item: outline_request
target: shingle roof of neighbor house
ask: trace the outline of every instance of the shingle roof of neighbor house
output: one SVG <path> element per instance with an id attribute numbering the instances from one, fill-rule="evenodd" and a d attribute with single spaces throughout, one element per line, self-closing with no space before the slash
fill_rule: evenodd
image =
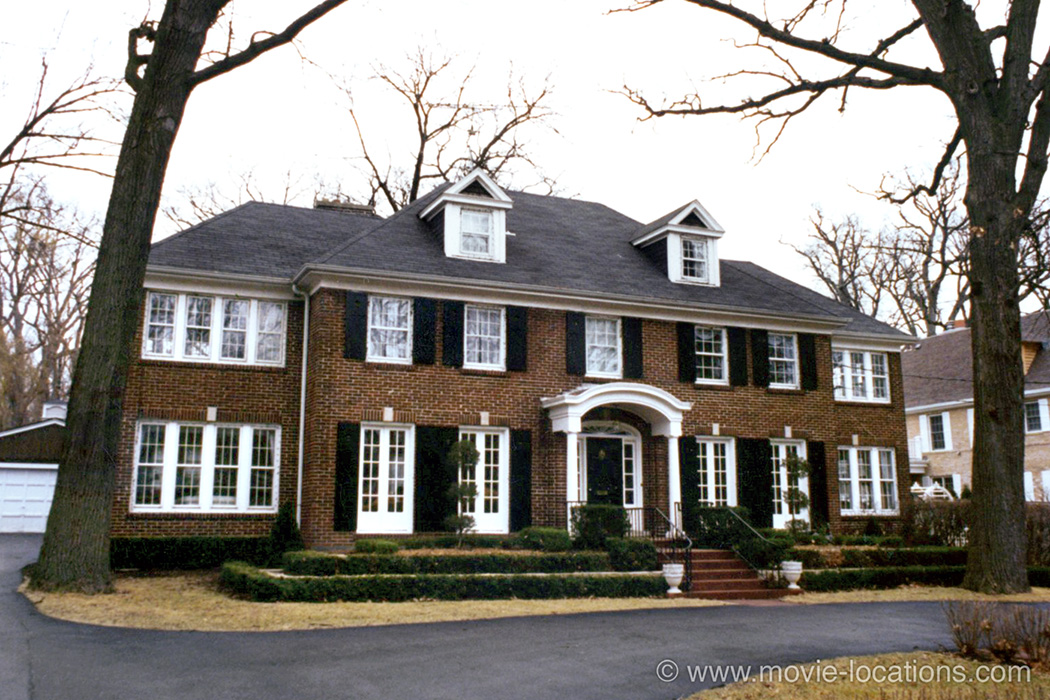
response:
<path id="1" fill-rule="evenodd" d="M 902 354 L 902 367 L 906 408 L 973 399 L 971 339 L 970 329 L 950 330 L 924 340 Z M 1050 389 L 1050 311 L 1041 311 L 1023 317 L 1021 321 L 1021 335 L 1023 341 L 1043 344 L 1025 375 L 1026 391 Z"/>
<path id="2" fill-rule="evenodd" d="M 686 303 L 715 309 L 730 308 L 843 322 L 845 332 L 886 337 L 908 342 L 911 336 L 748 262 L 721 260 L 721 286 L 713 287 L 672 283 L 658 266 L 629 242 L 646 226 L 599 203 L 509 191 L 514 206 L 507 212 L 507 264 L 446 258 L 441 238 L 417 215 L 445 189 L 443 185 L 389 218 L 263 203 L 247 203 L 153 245 L 149 266 L 292 280 L 305 266 L 369 270 L 604 295 L 655 303 Z"/>

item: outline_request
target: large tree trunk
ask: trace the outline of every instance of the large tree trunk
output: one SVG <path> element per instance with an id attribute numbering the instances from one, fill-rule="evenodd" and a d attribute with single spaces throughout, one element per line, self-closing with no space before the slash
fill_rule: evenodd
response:
<path id="1" fill-rule="evenodd" d="M 972 514 L 964 588 L 991 593 L 1015 593 L 1029 590 L 1026 569 L 1026 540 L 1023 477 L 1024 446 L 1022 401 L 1024 381 L 1020 349 L 1019 283 L 1017 253 L 1024 217 L 1013 210 L 1010 204 L 1014 190 L 1013 156 L 970 154 L 970 181 L 965 199 L 971 220 L 970 268 L 975 437 L 972 454 Z"/>
<path id="2" fill-rule="evenodd" d="M 69 449 L 59 469 L 54 500 L 41 553 L 33 578 L 34 586 L 46 588 L 74 588 L 93 593 L 110 587 L 109 532 L 126 378 L 140 315 L 144 275 L 167 163 L 192 87 L 191 79 L 208 31 L 226 0 L 169 0 L 160 22 L 147 68 L 137 92 L 119 156 L 103 232 L 68 412 Z"/>

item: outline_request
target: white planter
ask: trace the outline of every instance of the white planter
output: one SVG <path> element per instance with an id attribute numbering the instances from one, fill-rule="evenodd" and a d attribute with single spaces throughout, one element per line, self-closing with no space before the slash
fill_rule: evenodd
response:
<path id="1" fill-rule="evenodd" d="M 788 588 L 796 590 L 800 588 L 798 585 L 804 567 L 800 561 L 783 561 L 781 564 L 781 572 L 784 577 L 789 583 Z"/>
<path id="2" fill-rule="evenodd" d="M 684 564 L 668 563 L 663 565 L 663 575 L 669 587 L 668 594 L 678 594 L 682 592 L 678 587 L 684 577 Z"/>

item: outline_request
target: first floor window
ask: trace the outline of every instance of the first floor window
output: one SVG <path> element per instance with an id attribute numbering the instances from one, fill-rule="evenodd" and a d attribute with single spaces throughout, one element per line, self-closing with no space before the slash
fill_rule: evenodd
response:
<path id="1" fill-rule="evenodd" d="M 885 353 L 853 350 L 832 350 L 834 381 L 834 397 L 841 400 L 883 402 L 890 401 L 887 357 Z"/>
<path id="2" fill-rule="evenodd" d="M 464 312 L 465 319 L 464 338 L 464 367 L 470 368 L 504 370 L 504 308 L 467 305 Z"/>
<path id="3" fill-rule="evenodd" d="M 699 472 L 699 499 L 702 504 L 710 506 L 736 506 L 735 469 L 735 458 L 732 440 L 713 440 L 700 438 L 698 442 Z"/>
<path id="4" fill-rule="evenodd" d="M 797 337 L 793 334 L 768 333 L 769 368 L 769 386 L 777 388 L 798 388 L 798 370 Z"/>
<path id="5" fill-rule="evenodd" d="M 151 511 L 258 511 L 273 512 L 276 508 L 276 493 L 279 464 L 279 429 L 275 427 L 244 425 L 182 424 L 175 422 L 142 422 L 138 427 L 132 510 Z M 250 445 L 252 449 L 241 449 L 241 445 Z"/>
<path id="6" fill-rule="evenodd" d="M 877 513 L 896 514 L 899 510 L 894 450 L 886 448 L 860 447 L 839 447 L 838 452 L 838 463 L 840 502 L 840 510 L 844 515 Z"/>
<path id="7" fill-rule="evenodd" d="M 173 356 L 174 350 L 176 317 L 177 295 L 151 292 L 148 297 L 147 308 L 147 323 L 144 354 L 155 356 Z"/>
<path id="8" fill-rule="evenodd" d="M 726 369 L 726 350 L 727 346 L 725 328 L 697 326 L 695 330 L 696 381 L 702 383 L 713 383 L 722 384 L 726 383 L 728 376 Z"/>
<path id="9" fill-rule="evenodd" d="M 405 298 L 370 296 L 368 318 L 368 347 L 367 360 L 372 361 L 411 363 L 411 301 Z"/>
<path id="10" fill-rule="evenodd" d="M 586 371 L 588 375 L 596 376 L 615 377 L 621 377 L 621 346 L 620 319 L 614 318 L 587 316 L 585 322 L 586 350 Z"/>

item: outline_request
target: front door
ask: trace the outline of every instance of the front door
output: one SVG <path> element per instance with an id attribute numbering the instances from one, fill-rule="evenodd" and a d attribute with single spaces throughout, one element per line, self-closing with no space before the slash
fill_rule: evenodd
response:
<path id="1" fill-rule="evenodd" d="M 587 437 L 586 442 L 587 497 L 588 504 L 600 504 L 623 505 L 623 441 L 618 438 L 609 438 Z"/>

